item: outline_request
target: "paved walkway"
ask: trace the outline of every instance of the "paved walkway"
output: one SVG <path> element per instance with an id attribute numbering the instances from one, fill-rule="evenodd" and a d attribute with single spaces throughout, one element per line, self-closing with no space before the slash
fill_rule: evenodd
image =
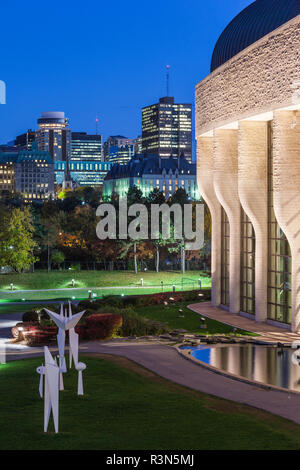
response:
<path id="1" fill-rule="evenodd" d="M 258 408 L 286 418 L 300 424 L 300 395 L 280 391 L 263 389 L 254 385 L 245 383 L 217 374 L 212 371 L 187 360 L 179 354 L 173 347 L 155 344 L 140 344 L 120 341 L 119 343 L 113 342 L 95 342 L 83 343 L 80 347 L 80 354 L 87 353 L 111 354 L 125 357 L 141 365 L 167 379 L 184 386 L 209 394 Z M 19 319 L 20 314 L 15 316 L 9 315 L 0 317 L 0 342 L 6 349 L 6 357 L 8 361 L 43 355 L 43 349 L 7 344 L 8 333 L 12 323 Z M 277 334 L 290 335 L 289 331 L 285 333 L 279 329 L 255 323 L 242 317 L 230 316 L 230 324 L 240 321 L 236 326 L 262 334 L 264 338 L 275 337 L 279 340 Z M 219 309 L 214 309 L 208 304 L 201 304 L 192 307 L 197 313 L 224 321 L 220 314 L 225 315 L 225 322 L 229 323 L 228 318 L 229 314 Z M 52 352 L 57 348 L 51 348 Z M 284 340 L 286 343 L 286 335 Z"/>
<path id="2" fill-rule="evenodd" d="M 277 342 L 290 344 L 294 341 L 300 341 L 300 334 L 293 333 L 286 329 L 284 329 L 264 323 L 258 323 L 252 320 L 239 315 L 229 313 L 223 309 L 211 306 L 210 302 L 205 302 L 197 304 L 191 305 L 187 308 L 205 317 L 219 321 L 237 328 L 243 329 L 257 334 L 261 335 L 264 342 Z"/>
<path id="3" fill-rule="evenodd" d="M 178 384 L 212 395 L 240 403 L 252 406 L 275 414 L 300 424 L 300 395 L 290 394 L 286 392 L 267 390 L 228 378 L 217 374 L 192 362 L 185 359 L 172 347 L 160 345 L 126 344 L 104 343 L 92 342 L 90 343 L 82 344 L 80 348 L 80 353 L 94 353 L 115 355 L 124 357 L 137 363 L 165 378 Z M 11 351 L 8 355 L 7 360 L 13 360 L 42 355 L 42 351 L 35 350 L 34 352 L 26 351 L 19 351 L 14 354 Z"/>

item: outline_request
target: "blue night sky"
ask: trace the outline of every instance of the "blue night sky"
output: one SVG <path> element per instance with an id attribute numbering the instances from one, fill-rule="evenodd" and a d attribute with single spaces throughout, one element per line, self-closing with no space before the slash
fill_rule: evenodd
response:
<path id="1" fill-rule="evenodd" d="M 166 94 L 165 75 L 165 64 L 171 64 L 170 93 L 179 102 L 194 102 L 194 85 L 209 73 L 210 61 L 214 45 L 222 31 L 236 14 L 250 4 L 252 0 L 217 0 L 205 2 L 201 0 L 153 0 L 149 2 L 130 0 L 126 2 L 86 0 L 82 2 L 71 1 L 51 2 L 10 0 L 1 5 L 1 60 L 0 79 L 7 83 L 7 105 L 0 105 L 0 143 L 5 143 L 29 128 L 36 129 L 36 121 L 42 111 L 65 111 L 73 131 L 95 132 L 95 117 L 100 116 L 99 131 L 105 138 L 111 134 L 121 134 L 134 138 L 141 132 L 141 108 L 153 103 Z"/>

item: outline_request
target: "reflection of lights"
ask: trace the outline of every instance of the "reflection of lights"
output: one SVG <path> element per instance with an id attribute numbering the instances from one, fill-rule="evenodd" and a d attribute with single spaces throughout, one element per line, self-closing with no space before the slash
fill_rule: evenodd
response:
<path id="1" fill-rule="evenodd" d="M 18 331 L 20 331 L 20 332 L 24 330 L 24 328 L 22 327 L 18 327 Z"/>

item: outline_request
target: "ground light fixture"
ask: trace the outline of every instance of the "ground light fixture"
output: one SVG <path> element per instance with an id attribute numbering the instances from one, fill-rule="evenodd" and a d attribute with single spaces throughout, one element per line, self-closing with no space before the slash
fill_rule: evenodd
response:
<path id="1" fill-rule="evenodd" d="M 199 288 L 202 289 L 202 282 L 200 278 L 198 280 L 199 284 Z"/>
<path id="2" fill-rule="evenodd" d="M 92 292 L 90 289 L 88 292 L 89 299 L 93 298 L 92 297 Z"/>
<path id="3" fill-rule="evenodd" d="M 71 283 L 72 281 L 72 287 L 75 287 L 75 279 L 72 279 Z"/>
<path id="4" fill-rule="evenodd" d="M 141 283 L 141 286 L 145 285 L 144 284 L 144 279 L 142 278 L 140 279 Z"/>
<path id="5" fill-rule="evenodd" d="M 176 286 L 174 283 L 172 287 L 174 293 L 176 290 Z"/>
<path id="6" fill-rule="evenodd" d="M 15 289 L 14 288 L 14 284 L 12 282 L 10 285 L 11 290 Z"/>

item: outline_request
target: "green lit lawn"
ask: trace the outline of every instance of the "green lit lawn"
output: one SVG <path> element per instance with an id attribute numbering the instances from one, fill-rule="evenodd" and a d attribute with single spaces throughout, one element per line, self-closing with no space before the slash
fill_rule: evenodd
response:
<path id="1" fill-rule="evenodd" d="M 167 308 L 159 305 L 158 306 L 144 307 L 140 308 L 134 307 L 135 311 L 141 315 L 150 319 L 160 321 L 168 325 L 172 329 L 184 329 L 192 333 L 205 335 L 210 334 L 228 334 L 232 332 L 232 327 L 223 323 L 207 318 L 206 321 L 207 329 L 201 329 L 200 315 L 188 309 L 187 306 L 192 302 L 187 302 L 183 303 L 177 303 L 174 305 L 169 304 Z M 236 335 L 259 336 L 253 333 L 238 329 Z M 184 318 L 180 318 L 179 315 L 184 315 Z M 179 309 L 183 312 L 179 314 Z"/>
<path id="2" fill-rule="evenodd" d="M 44 289 L 50 289 L 67 288 L 71 287 L 71 280 L 75 279 L 76 283 L 76 287 L 103 287 L 126 286 L 135 286 L 140 285 L 140 279 L 144 278 L 144 285 L 160 285 L 161 280 L 166 284 L 172 285 L 173 282 L 180 283 L 183 277 L 185 284 L 190 280 L 196 283 L 200 277 L 203 281 L 203 287 L 210 287 L 210 278 L 206 276 L 204 277 L 203 273 L 198 271 L 189 271 L 184 276 L 178 271 L 155 273 L 157 272 L 145 272 L 136 274 L 129 271 L 116 271 L 112 272 L 106 271 L 82 271 L 78 272 L 72 271 L 53 271 L 49 273 L 46 271 L 37 271 L 33 273 L 0 275 L 0 290 L 9 290 L 12 282 L 19 290 Z"/>
<path id="3" fill-rule="evenodd" d="M 98 271 L 62 272 L 57 271 L 48 273 L 44 271 L 36 271 L 38 272 L 15 275 L 0 275 L 0 302 L 5 300 L 18 301 L 22 299 L 31 300 L 71 299 L 73 297 L 77 299 L 88 297 L 88 289 L 92 288 L 93 292 L 98 296 L 113 294 L 119 295 L 123 294 L 127 295 L 148 294 L 162 291 L 161 280 L 164 284 L 164 291 L 172 290 L 172 285 L 176 284 L 176 290 L 189 290 L 196 289 L 199 285 L 198 281 L 201 277 L 202 286 L 206 288 L 210 287 L 211 279 L 201 272 L 193 271 L 187 272 L 184 277 L 178 272 L 168 272 L 156 273 L 152 272 L 140 273 L 136 275 L 132 272 L 123 271 L 113 272 Z M 76 289 L 72 289 L 71 280 L 74 279 Z M 15 290 L 11 291 L 9 286 L 13 282 Z M 127 289 L 121 288 L 113 289 L 115 287 L 124 286 L 130 287 Z M 141 276 L 144 280 L 144 288 L 141 287 Z M 34 292 L 17 292 L 20 290 L 31 290 Z"/>
<path id="4" fill-rule="evenodd" d="M 88 366 L 84 374 L 85 396 L 79 398 L 76 394 L 77 378 L 73 371 L 65 375 L 65 391 L 60 394 L 60 434 L 56 435 L 52 432 L 46 435 L 42 432 L 43 424 L 43 403 L 38 394 L 39 377 L 35 371 L 36 367 L 41 364 L 41 358 L 11 363 L 0 367 L 0 403 L 1 415 L 0 450 L 35 449 L 57 449 L 154 450 L 169 450 L 264 449 L 300 450 L 300 427 L 293 423 L 265 412 L 190 390 L 172 383 L 161 378 L 135 364 L 120 358 L 109 359 L 89 358 L 84 359 Z M 51 421 L 50 431 L 53 430 Z"/>

